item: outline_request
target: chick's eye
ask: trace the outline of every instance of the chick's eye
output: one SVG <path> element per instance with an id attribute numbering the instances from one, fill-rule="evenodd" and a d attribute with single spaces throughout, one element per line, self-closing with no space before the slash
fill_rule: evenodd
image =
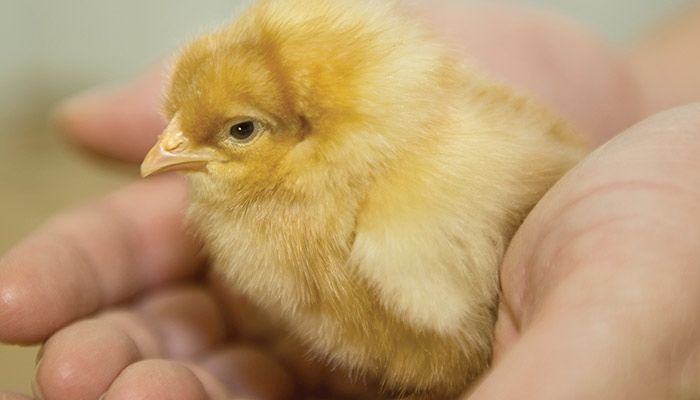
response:
<path id="1" fill-rule="evenodd" d="M 259 129 L 257 125 L 254 121 L 245 121 L 231 126 L 230 130 L 230 134 L 235 140 L 244 142 L 252 139 Z"/>

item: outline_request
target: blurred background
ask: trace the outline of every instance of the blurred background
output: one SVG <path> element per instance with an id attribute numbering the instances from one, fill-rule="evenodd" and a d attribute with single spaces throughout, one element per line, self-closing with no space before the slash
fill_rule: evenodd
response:
<path id="1" fill-rule="evenodd" d="M 0 192 L 0 254 L 56 211 L 87 200 L 137 178 L 136 168 L 88 156 L 62 142 L 51 127 L 51 111 L 62 98 L 93 86 L 123 82 L 163 57 L 184 41 L 230 18 L 234 11 L 241 8 L 243 0 L 149 0 L 145 1 L 129 0 L 116 1 L 94 0 L 0 0 Z M 644 31 L 692 0 L 510 0 L 514 4 L 553 9 L 574 17 L 617 46 L 623 47 Z M 36 349 L 0 345 L 0 389 L 29 393 Z"/>

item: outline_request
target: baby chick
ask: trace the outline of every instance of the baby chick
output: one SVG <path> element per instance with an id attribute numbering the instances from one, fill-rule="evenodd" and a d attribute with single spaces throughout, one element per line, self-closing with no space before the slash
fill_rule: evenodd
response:
<path id="1" fill-rule="evenodd" d="M 259 306 L 282 319 L 316 353 L 359 373 L 377 377 L 389 392 L 439 398 L 459 395 L 488 366 L 499 287 L 498 270 L 505 249 L 519 224 L 548 188 L 587 152 L 566 124 L 529 100 L 477 74 L 390 0 L 261 0 L 230 25 L 185 47 L 173 72 L 165 107 L 170 123 L 142 165 L 143 176 L 166 170 L 187 171 L 192 201 L 189 215 L 203 237 L 215 268 L 237 289 Z"/>

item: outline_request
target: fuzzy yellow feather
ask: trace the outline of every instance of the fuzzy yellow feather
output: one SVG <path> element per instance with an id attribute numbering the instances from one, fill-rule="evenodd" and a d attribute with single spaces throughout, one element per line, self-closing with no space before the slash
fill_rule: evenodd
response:
<path id="1" fill-rule="evenodd" d="M 528 99 L 477 74 L 390 0 L 266 0 L 257 2 L 239 20 L 188 45 L 176 64 L 167 96 L 166 111 L 171 123 L 143 164 L 143 175 L 174 168 L 188 172 L 192 201 L 190 217 L 203 237 L 215 267 L 237 289 L 259 306 L 282 319 L 316 353 L 357 372 L 377 377 L 389 392 L 441 398 L 459 395 L 488 366 L 499 289 L 498 268 L 509 241 L 524 217 L 551 185 L 586 153 L 586 147 L 562 121 Z"/>

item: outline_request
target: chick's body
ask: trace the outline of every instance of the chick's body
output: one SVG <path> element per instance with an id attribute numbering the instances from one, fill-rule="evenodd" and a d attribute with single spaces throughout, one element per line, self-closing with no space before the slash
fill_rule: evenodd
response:
<path id="1" fill-rule="evenodd" d="M 387 1 L 309 0 L 300 5 L 293 0 L 271 0 L 258 2 L 234 24 L 198 40 L 184 50 L 173 75 L 166 106 L 171 123 L 166 134 L 179 137 L 165 150 L 205 152 L 208 156 L 189 177 L 192 199 L 190 215 L 208 247 L 214 267 L 236 288 L 261 307 L 278 316 L 317 353 L 358 372 L 377 376 L 393 392 L 422 393 L 435 397 L 457 395 L 488 365 L 498 293 L 498 268 L 508 242 L 523 218 L 549 187 L 584 154 L 585 149 L 564 124 L 528 100 L 479 76 L 433 39 L 426 30 Z M 253 137 L 235 137 L 232 127 L 241 127 Z"/>

